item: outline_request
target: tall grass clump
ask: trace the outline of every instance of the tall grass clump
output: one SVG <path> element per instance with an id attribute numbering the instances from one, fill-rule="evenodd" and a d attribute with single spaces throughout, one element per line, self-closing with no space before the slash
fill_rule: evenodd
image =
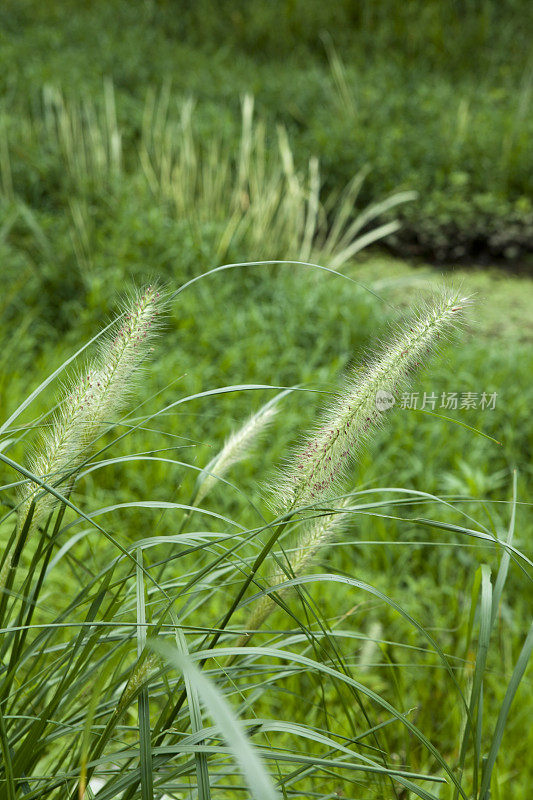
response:
<path id="1" fill-rule="evenodd" d="M 290 457 L 275 483 L 274 507 L 281 513 L 292 513 L 297 508 L 315 503 L 326 504 L 334 501 L 352 464 L 365 443 L 369 441 L 376 428 L 383 425 L 388 414 L 412 380 L 413 373 L 427 362 L 431 354 L 460 323 L 465 308 L 471 301 L 455 292 L 443 291 L 417 311 L 406 328 L 398 327 L 389 341 L 383 343 L 376 354 L 369 359 L 363 371 L 358 365 L 345 380 L 342 390 L 324 410 L 321 423 Z M 346 514 L 339 512 L 333 515 L 322 515 L 305 524 L 299 532 L 296 545 L 287 563 L 290 573 L 280 564 L 269 577 L 268 584 L 273 588 L 284 582 L 286 575 L 300 576 L 319 549 L 334 537 L 346 522 Z M 260 602 L 246 626 L 253 629 L 265 620 L 276 604 L 268 594 Z"/>
<path id="2" fill-rule="evenodd" d="M 25 114 L 0 115 L 0 202 L 5 204 L 7 219 L 1 236 L 35 268 L 28 274 L 44 288 L 36 300 L 51 294 L 81 302 L 93 294 L 95 304 L 108 302 L 102 288 L 119 269 L 109 261 L 107 235 L 112 239 L 121 231 L 123 239 L 112 244 L 134 262 L 146 259 L 145 248 L 159 254 L 158 273 L 165 269 L 185 273 L 192 259 L 195 273 L 207 262 L 248 261 L 261 258 L 312 261 L 340 269 L 362 249 L 397 231 L 396 210 L 416 196 L 412 191 L 391 192 L 365 207 L 359 199 L 368 169 L 359 165 L 337 191 L 325 191 L 319 160 L 313 155 L 299 162 L 288 129 L 280 124 L 271 126 L 254 112 L 255 103 L 252 94 L 242 95 L 241 114 L 205 132 L 209 107 L 171 91 L 168 82 L 159 91 L 147 89 L 135 135 L 117 114 L 114 84 L 106 79 L 101 94 L 93 97 L 73 95 L 46 84 Z M 59 243 L 64 258 L 58 263 L 56 247 Z M 180 259 L 167 256 L 182 251 Z"/>
<path id="3" fill-rule="evenodd" d="M 177 220 L 189 219 L 193 209 L 195 222 L 208 221 L 220 229 L 217 239 L 217 257 L 225 259 L 232 248 L 245 249 L 250 253 L 267 252 L 271 258 L 290 258 L 305 261 L 326 262 L 335 269 L 344 266 L 360 249 L 398 230 L 396 220 L 385 219 L 387 213 L 416 196 L 412 191 L 398 192 L 361 210 L 357 209 L 358 196 L 367 170 L 360 170 L 346 185 L 343 191 L 324 195 L 319 163 L 315 156 L 309 159 L 307 170 L 298 170 L 287 130 L 281 125 L 276 126 L 276 146 L 268 145 L 266 122 L 254 120 L 254 98 L 248 94 L 243 97 L 240 139 L 236 148 L 218 135 L 204 141 L 194 124 L 194 102 L 190 99 L 178 104 L 166 88 L 158 94 L 149 92 L 146 102 L 139 155 L 144 175 L 155 197 L 170 203 Z"/>
<path id="4" fill-rule="evenodd" d="M 88 187 L 94 190 L 98 188 L 108 189 L 113 181 L 120 177 L 123 170 L 122 135 L 118 125 L 116 109 L 114 86 L 111 80 L 107 79 L 104 83 L 103 100 L 100 107 L 95 106 L 88 98 L 83 97 L 75 101 L 66 99 L 62 92 L 55 86 L 47 85 L 43 88 L 42 99 L 42 116 L 33 121 L 37 129 L 36 135 L 55 145 L 71 182 L 71 187 L 84 193 Z"/>
<path id="5" fill-rule="evenodd" d="M 512 701 L 520 685 L 533 644 L 530 632 L 512 663 L 498 668 L 494 634 L 507 575 L 516 564 L 526 574 L 532 564 L 514 543 L 517 497 L 515 475 L 507 530 L 489 527 L 453 500 L 397 486 L 365 487 L 353 471 L 402 392 L 462 320 L 469 302 L 456 291 L 443 290 L 396 329 L 363 366 L 351 370 L 314 431 L 288 457 L 268 508 L 239 485 L 235 469 L 260 441 L 268 452 L 288 398 L 304 389 L 245 384 L 201 388 L 191 395 L 173 393 L 158 407 L 140 405 L 121 419 L 152 346 L 162 308 L 183 302 L 183 287 L 165 299 L 155 285 L 139 291 L 95 343 L 96 353 L 66 384 L 53 411 L 27 424 L 26 411 L 75 359 L 70 358 L 24 400 L 0 428 L 0 460 L 12 479 L 1 487 L 6 511 L 0 525 L 4 545 L 0 605 L 0 800 L 179 798 L 329 798 L 335 793 L 376 798 L 488 798 L 501 776 L 497 758 Z M 472 571 L 468 613 L 453 641 L 418 617 L 413 600 L 367 582 L 345 537 L 357 535 L 360 524 L 403 519 L 406 526 L 415 524 L 483 546 L 487 559 L 498 562 L 494 583 L 488 561 Z M 220 395 L 273 390 L 277 393 L 234 429 L 213 458 L 177 460 L 173 448 L 154 446 L 158 425 L 174 437 L 187 434 L 188 413 L 197 413 L 198 401 L 209 401 L 210 420 Z M 335 550 L 346 550 L 347 567 L 335 569 L 333 552 L 326 571 L 315 572 L 319 551 L 335 541 Z M 443 699 L 428 698 L 417 670 L 438 672 Z M 28 432 L 37 426 L 46 428 L 29 461 L 24 461 Z M 435 728 L 409 704 L 418 691 L 417 702 L 443 717 Z M 148 495 L 144 470 L 159 470 L 158 493 Z M 113 488 L 113 503 L 100 504 L 102 483 L 106 475 Z M 379 666 L 372 665 L 369 644 L 390 656 Z M 121 476 L 126 466 L 133 486 L 127 487 Z M 279 630 L 265 626 L 269 617 L 279 623 Z M 130 451 L 121 455 L 120 444 L 130 441 Z M 151 442 L 135 452 L 132 442 Z M 410 690 L 401 690 L 406 673 Z"/>

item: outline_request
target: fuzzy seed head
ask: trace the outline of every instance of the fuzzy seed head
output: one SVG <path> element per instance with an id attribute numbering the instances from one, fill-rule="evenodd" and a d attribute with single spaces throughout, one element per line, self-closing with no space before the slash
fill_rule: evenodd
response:
<path id="1" fill-rule="evenodd" d="M 296 539 L 295 545 L 284 555 L 278 557 L 281 563 L 289 561 L 285 570 L 278 563 L 271 571 L 266 581 L 267 585 L 271 588 L 279 586 L 285 582 L 292 573 L 297 577 L 303 574 L 308 568 L 320 549 L 339 536 L 345 528 L 349 518 L 349 512 L 340 512 L 322 515 L 304 522 Z M 276 608 L 276 602 L 270 594 L 261 597 L 256 604 L 246 624 L 246 628 L 250 630 L 258 629 Z M 347 503 L 342 503 L 340 507 L 345 507 Z M 280 592 L 284 595 L 287 590 Z"/>
<path id="2" fill-rule="evenodd" d="M 212 489 L 216 484 L 218 479 L 223 477 L 231 467 L 243 459 L 261 436 L 268 428 L 278 411 L 277 404 L 291 390 L 285 390 L 270 400 L 255 413 L 248 418 L 241 427 L 236 430 L 229 436 L 220 452 L 211 460 L 198 476 L 197 483 L 197 491 L 193 505 L 198 505 Z"/>
<path id="3" fill-rule="evenodd" d="M 275 503 L 276 510 L 281 511 L 324 500 L 332 497 L 363 444 L 371 437 L 374 430 L 384 423 L 387 411 L 381 409 L 376 401 L 379 393 L 387 393 L 398 399 L 401 393 L 410 383 L 413 374 L 428 361 L 430 355 L 460 322 L 463 311 L 469 303 L 468 298 L 461 298 L 458 294 L 442 291 L 435 299 L 421 307 L 406 327 L 397 329 L 389 342 L 380 348 L 363 373 L 353 371 L 345 381 L 343 389 L 323 415 L 322 424 L 294 453 L 278 482 Z"/>
<path id="4" fill-rule="evenodd" d="M 114 335 L 104 339 L 94 360 L 64 391 L 62 400 L 30 463 L 30 470 L 43 480 L 65 491 L 69 489 L 74 475 L 86 456 L 88 447 L 102 432 L 116 413 L 123 408 L 134 386 L 134 379 L 148 352 L 158 326 L 158 317 L 164 305 L 158 286 L 147 286 L 143 291 L 137 292 L 127 305 L 120 324 Z M 40 488 L 36 483 L 24 486 L 20 496 L 21 504 L 18 511 L 19 527 L 23 525 L 32 498 Z M 34 526 L 43 521 L 53 508 L 55 501 L 52 495 L 44 494 L 37 502 L 32 522 Z"/>

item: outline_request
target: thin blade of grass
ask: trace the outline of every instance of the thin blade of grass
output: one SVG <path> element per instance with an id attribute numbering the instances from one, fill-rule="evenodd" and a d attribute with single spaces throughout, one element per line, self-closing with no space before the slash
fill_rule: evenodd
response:
<path id="1" fill-rule="evenodd" d="M 192 684 L 195 685 L 206 707 L 219 727 L 220 734 L 226 741 L 238 763 L 253 795 L 256 800 L 278 800 L 278 795 L 264 766 L 246 737 L 239 722 L 222 694 L 194 665 L 190 658 L 186 657 L 175 648 L 163 642 L 154 641 L 149 644 L 158 653 L 170 664 L 179 670 L 182 675 L 187 674 Z"/>
<path id="2" fill-rule="evenodd" d="M 153 779 L 152 764 L 150 718 L 148 689 L 145 684 L 140 691 L 138 699 L 139 727 L 139 741 L 141 788 L 141 794 L 142 800 L 153 800 Z M 146 617 L 144 576 L 142 568 L 143 560 L 143 550 L 138 547 L 137 552 L 136 587 L 137 629 L 137 657 L 141 658 L 146 642 Z"/>
<path id="3" fill-rule="evenodd" d="M 510 561 L 510 553 L 508 549 L 504 549 L 502 555 L 494 587 L 493 594 L 492 614 L 491 625 L 494 625 L 507 575 Z M 511 504 L 511 515 L 506 543 L 507 547 L 511 546 L 513 541 L 515 525 L 517 500 L 517 469 L 513 470 L 513 492 Z"/>
<path id="4" fill-rule="evenodd" d="M 3 758 L 3 768 L 5 776 L 7 796 L 8 800 L 15 800 L 16 796 L 16 791 L 11 757 L 10 746 L 5 726 L 4 717 L 1 705 L 0 706 L 0 741 Z"/>
<path id="5" fill-rule="evenodd" d="M 480 792 L 480 800 L 490 800 L 490 785 L 492 774 L 502 739 L 510 708 L 529 661 L 533 648 L 533 623 L 529 631 L 509 682 L 499 713 L 487 758 L 484 766 Z"/>
<path id="6" fill-rule="evenodd" d="M 184 673 L 184 679 L 187 696 L 192 731 L 194 736 L 203 729 L 203 724 L 199 693 L 197 687 L 191 679 L 188 673 Z M 194 755 L 196 765 L 197 787 L 199 800 L 210 800 L 211 796 L 208 763 L 207 756 L 205 752 L 200 751 Z M 182 655 L 187 658 L 189 653 L 185 637 L 176 620 L 175 636 L 177 648 Z M 201 742 L 203 737 L 199 737 Z"/>

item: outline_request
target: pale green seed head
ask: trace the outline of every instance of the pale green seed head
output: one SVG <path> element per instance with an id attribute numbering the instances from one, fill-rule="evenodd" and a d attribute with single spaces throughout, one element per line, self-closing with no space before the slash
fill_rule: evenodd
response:
<path id="1" fill-rule="evenodd" d="M 294 453 L 278 482 L 275 506 L 278 512 L 324 500 L 334 496 L 342 479 L 363 445 L 371 437 L 374 430 L 384 423 L 388 411 L 380 402 L 380 398 L 390 396 L 395 401 L 410 383 L 415 372 L 428 361 L 430 356 L 461 320 L 463 310 L 469 301 L 452 292 L 442 291 L 431 301 L 422 306 L 408 324 L 396 330 L 393 336 L 368 363 L 363 372 L 353 370 L 345 380 L 342 390 L 323 414 L 322 424 Z"/>
<path id="2" fill-rule="evenodd" d="M 158 327 L 158 319 L 163 307 L 162 293 L 157 286 L 147 286 L 144 290 L 136 293 L 130 300 L 114 335 L 103 340 L 95 359 L 87 367 L 66 389 L 53 418 L 30 462 L 30 470 L 44 481 L 68 491 L 75 473 L 87 455 L 87 449 L 125 404 L 132 390 L 138 370 L 150 350 L 149 346 Z M 37 501 L 32 522 L 33 528 L 46 518 L 56 502 L 51 494 L 43 494 Z M 19 527 L 23 525 L 32 498 L 41 488 L 31 484 L 23 487 L 19 497 L 21 502 L 18 513 Z"/>

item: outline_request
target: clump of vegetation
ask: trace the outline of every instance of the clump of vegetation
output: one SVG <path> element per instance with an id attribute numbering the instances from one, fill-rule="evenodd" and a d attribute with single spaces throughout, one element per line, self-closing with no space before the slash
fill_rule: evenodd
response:
<path id="1" fill-rule="evenodd" d="M 0 428 L 0 459 L 18 478 L 2 492 L 18 491 L 0 523 L 2 531 L 12 530 L 2 557 L 0 715 L 3 759 L 0 798 L 112 797 L 149 798 L 174 794 L 231 797 L 241 788 L 241 773 L 254 797 L 329 796 L 332 777 L 340 788 L 356 781 L 376 797 L 392 796 L 406 789 L 421 798 L 437 799 L 441 782 L 454 797 L 487 797 L 508 714 L 533 647 L 533 631 L 526 639 L 507 686 L 497 696 L 496 726 L 485 724 L 492 636 L 509 567 L 530 564 L 514 543 L 516 479 L 508 534 L 492 532 L 450 499 L 431 497 L 441 508 L 441 518 L 419 520 L 429 527 L 479 539 L 501 554 L 495 583 L 485 562 L 472 579 L 470 614 L 460 652 L 446 652 L 435 633 L 382 590 L 343 572 L 308 573 L 314 554 L 335 536 L 352 531 L 367 508 L 358 489 L 345 493 L 348 461 L 371 436 L 416 370 L 459 321 L 467 302 L 456 292 L 443 292 L 391 339 L 330 404 L 324 424 L 289 462 L 277 494 L 278 516 L 270 522 L 257 507 L 252 528 L 227 501 L 218 512 L 203 503 L 218 482 L 224 493 L 234 491 L 229 471 L 241 460 L 289 395 L 286 391 L 272 399 L 228 439 L 219 453 L 203 468 L 152 451 L 115 457 L 112 450 L 125 433 L 109 438 L 117 422 L 128 430 L 149 429 L 174 408 L 194 403 L 196 396 L 183 396 L 158 409 L 117 420 L 138 370 L 144 364 L 163 300 L 157 288 L 149 286 L 136 295 L 105 335 L 96 357 L 60 399 L 56 414 L 37 421 L 49 428 L 27 468 L 9 455 L 26 444 L 21 415 L 73 359 L 67 361 L 23 401 Z M 320 610 L 310 589 L 338 583 L 350 592 L 366 595 L 401 619 L 416 634 L 421 655 L 438 670 L 453 698 L 449 710 L 457 748 L 454 756 L 431 741 L 432 731 L 425 730 L 374 679 L 364 632 L 353 627 L 350 634 Z M 119 483 L 112 506 L 88 508 L 81 489 L 94 472 L 116 468 L 129 459 L 140 469 L 144 461 L 176 465 L 197 475 L 194 498 L 154 500 L 141 494 L 125 503 Z M 405 499 L 428 502 L 419 492 L 375 488 L 370 513 L 399 513 Z M 277 692 L 300 693 L 309 678 L 315 687 L 287 716 L 272 711 Z M 50 588 L 65 568 L 73 569 L 80 577 L 76 590 L 51 599 Z M 262 626 L 279 604 L 294 628 L 288 633 L 261 632 Z M 394 757 L 398 743 L 416 742 L 416 759 Z M 149 516 L 155 511 L 169 515 L 167 532 L 160 536 Z M 361 641 L 364 675 L 350 654 L 354 634 Z M 315 692 L 322 696 L 328 686 L 321 721 L 314 719 Z M 206 398 L 253 387 L 203 388 Z M 292 605 L 287 589 L 297 590 L 300 609 Z M 252 613 L 242 630 L 242 612 L 252 603 Z M 183 288 L 166 297 L 167 306 L 181 296 Z M 385 622 L 371 634 L 388 637 Z M 263 643 L 251 646 L 251 635 L 263 635 Z"/>
<path id="2" fill-rule="evenodd" d="M 363 379 L 376 332 L 411 315 L 414 293 L 439 284 L 435 271 L 395 261 L 379 250 L 358 256 L 366 244 L 385 241 L 397 251 L 442 261 L 496 259 L 525 267 L 531 247 L 530 40 L 525 2 L 420 3 L 236 0 L 225 14 L 209 0 L 188 4 L 154 3 L 6 0 L 0 8 L 0 257 L 3 281 L 0 299 L 0 403 L 7 421 L 1 426 L 0 619 L 0 798 L 105 798 L 236 797 L 250 790 L 254 797 L 351 796 L 381 798 L 478 796 L 530 798 L 532 735 L 527 662 L 531 613 L 530 504 L 533 451 L 531 281 L 492 270 L 461 270 L 467 296 L 476 291 L 477 326 L 462 326 L 460 344 L 413 377 L 389 411 L 392 392 L 380 390 L 382 420 L 332 493 L 292 509 L 270 496 L 276 469 L 298 451 L 299 432 L 313 428 L 317 408 L 332 408 L 341 372 L 350 391 Z M 128 286 L 155 284 L 178 288 L 166 307 L 164 333 L 123 372 L 128 400 L 88 419 L 74 398 L 97 399 L 80 379 L 103 371 L 124 316 L 92 339 L 114 313 L 114 298 Z"/>
<path id="3" fill-rule="evenodd" d="M 0 181 L 35 210 L 49 205 L 63 179 L 51 152 L 40 154 L 19 135 L 21 125 L 38 108 L 43 86 L 61 87 L 71 100 L 90 96 L 93 109 L 100 105 L 113 112 L 108 99 L 96 100 L 111 80 L 116 88 L 116 113 L 123 133 L 121 161 L 116 140 L 96 139 L 90 145 L 114 154 L 109 176 L 133 157 L 142 130 L 145 97 L 167 83 L 176 97 L 196 97 L 203 141 L 238 138 L 237 116 L 241 96 L 253 92 L 271 144 L 280 123 L 290 134 L 297 171 L 304 171 L 311 156 L 321 159 L 324 196 L 346 184 L 362 169 L 369 169 L 362 199 L 366 205 L 398 190 L 418 191 L 418 201 L 403 209 L 403 233 L 388 240 L 394 251 L 448 263 L 458 260 L 530 264 L 532 251 L 531 86 L 529 8 L 525 0 L 450 5 L 439 0 L 398 4 L 387 0 L 336 4 L 333 10 L 317 0 L 235 2 L 225 14 L 210 0 L 190 4 L 177 15 L 171 3 L 146 4 L 142 11 L 121 0 L 82 7 L 73 2 L 50 2 L 45 9 L 33 0 L 22 3 L 9 1 L 1 11 L 5 38 L 0 56 L 0 84 L 5 98 L 0 116 Z M 11 173 L 6 153 L 13 159 Z"/>
<path id="4" fill-rule="evenodd" d="M 267 141 L 265 122 L 253 120 L 254 100 L 249 94 L 242 99 L 240 139 L 228 141 L 222 131 L 205 139 L 195 119 L 193 102 L 173 97 L 167 89 L 147 95 L 140 137 L 134 157 L 125 165 L 122 143 L 128 133 L 117 123 L 113 85 L 107 81 L 99 110 L 90 101 L 67 101 L 59 91 L 44 89 L 39 112 L 32 121 L 12 130 L 5 152 L 4 202 L 8 213 L 3 236 L 9 249 L 8 276 L 20 273 L 21 257 L 28 279 L 22 290 L 23 297 L 39 308 L 41 319 L 53 318 L 54 328 L 64 331 L 73 317 L 72 310 L 81 302 L 99 307 L 108 302 L 110 288 L 118 289 L 125 276 L 123 268 L 112 263 L 114 251 L 127 247 L 126 261 L 140 259 L 145 252 L 160 274 L 185 276 L 205 267 L 206 257 L 215 261 L 251 259 L 262 251 L 270 261 L 290 258 L 296 261 L 322 263 L 339 270 L 366 246 L 396 232 L 400 225 L 393 215 L 398 206 L 414 199 L 412 191 L 397 192 L 359 209 L 359 196 L 365 177 L 364 170 L 352 176 L 346 186 L 325 196 L 318 158 L 312 156 L 304 170 L 297 170 L 287 131 L 278 125 L 274 142 Z M 25 189 L 12 177 L 17 171 L 16 149 L 21 146 L 34 152 L 34 158 L 45 166 L 52 152 L 53 175 L 44 176 L 57 208 L 49 209 L 49 198 L 33 210 L 31 197 L 23 197 Z M 56 247 L 60 241 L 62 255 L 58 260 Z M 113 245 L 116 232 L 122 240 Z M 57 309 L 57 298 L 65 302 Z"/>

